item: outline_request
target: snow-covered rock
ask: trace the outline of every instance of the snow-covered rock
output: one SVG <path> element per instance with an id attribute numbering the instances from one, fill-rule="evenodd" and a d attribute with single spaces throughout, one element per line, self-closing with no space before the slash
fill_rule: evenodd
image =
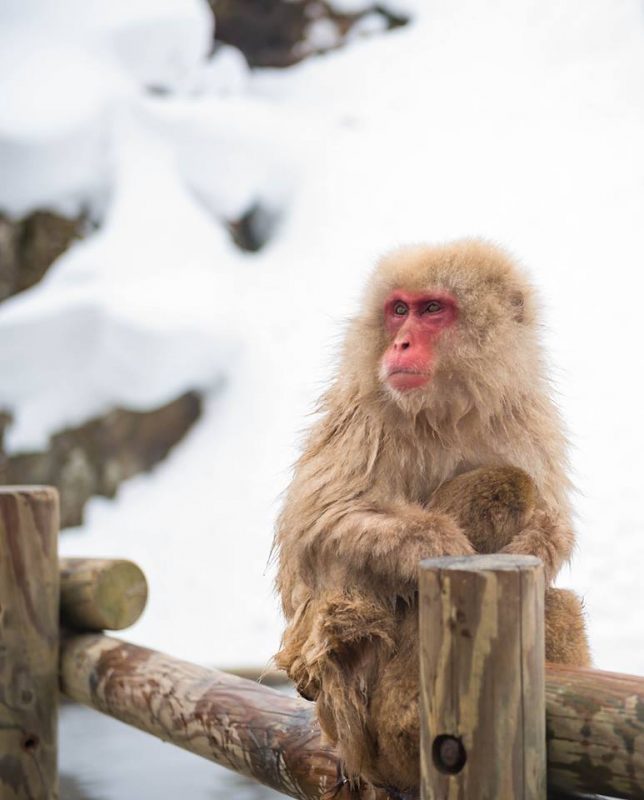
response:
<path id="1" fill-rule="evenodd" d="M 143 87 L 172 92 L 189 85 L 210 50 L 213 35 L 212 16 L 206 4 L 197 0 L 130 0 L 126 3 L 111 3 L 100 0 L 66 0 L 64 6 L 52 0 L 7 0 L 0 11 L 0 91 L 0 210 L 19 217 L 34 208 L 53 207 L 73 213 L 111 187 L 109 170 L 112 121 L 118 108 Z"/>

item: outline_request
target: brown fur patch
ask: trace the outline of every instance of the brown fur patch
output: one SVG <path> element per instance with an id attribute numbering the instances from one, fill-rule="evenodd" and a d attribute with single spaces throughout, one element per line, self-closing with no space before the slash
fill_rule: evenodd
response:
<path id="1" fill-rule="evenodd" d="M 573 591 L 563 589 L 551 588 L 546 591 L 545 608 L 546 661 L 583 667 L 592 667 L 592 662 L 586 628 L 585 615 L 582 601 Z"/>
<path id="2" fill-rule="evenodd" d="M 466 533 L 478 553 L 496 553 L 507 545 L 526 525 L 534 513 L 537 500 L 537 492 L 534 482 L 525 471 L 512 467 L 497 467 L 472 470 L 454 478 L 443 485 L 433 494 L 429 507 L 451 515 Z"/>

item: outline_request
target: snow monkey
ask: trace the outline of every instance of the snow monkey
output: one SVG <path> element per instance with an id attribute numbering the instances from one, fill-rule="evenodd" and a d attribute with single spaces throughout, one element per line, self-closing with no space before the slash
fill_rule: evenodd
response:
<path id="1" fill-rule="evenodd" d="M 321 401 L 320 415 L 298 464 L 275 532 L 279 563 L 277 585 L 288 624 L 276 662 L 289 673 L 303 696 L 316 700 L 321 730 L 337 746 L 348 776 L 415 796 L 419 782 L 417 573 L 421 558 L 493 552 L 535 555 L 542 559 L 548 588 L 573 547 L 564 438 L 550 394 L 537 335 L 539 312 L 529 282 L 503 251 L 481 240 L 464 240 L 442 246 L 418 246 L 401 249 L 383 259 L 368 284 L 362 310 L 348 328 L 337 377 Z M 588 666 L 589 655 L 581 603 L 570 591 L 546 589 L 546 657 L 552 661 Z"/>

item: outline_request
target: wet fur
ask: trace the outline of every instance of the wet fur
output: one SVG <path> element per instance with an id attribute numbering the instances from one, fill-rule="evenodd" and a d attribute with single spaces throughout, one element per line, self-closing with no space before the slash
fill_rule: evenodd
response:
<path id="1" fill-rule="evenodd" d="M 361 313 L 349 327 L 337 379 L 321 401 L 319 420 L 298 463 L 277 528 L 275 544 L 279 555 L 278 583 L 287 625 L 277 663 L 287 670 L 305 696 L 316 699 L 322 730 L 337 744 L 351 777 L 413 791 L 418 785 L 418 708 L 416 572 L 420 558 L 494 551 L 535 554 L 543 560 L 548 585 L 572 551 L 574 536 L 570 520 L 564 437 L 544 373 L 537 335 L 538 313 L 530 286 L 505 253 L 485 242 L 467 241 L 439 247 L 408 247 L 382 260 L 369 284 Z M 383 324 L 383 301 L 395 288 L 411 291 L 446 289 L 458 299 L 458 324 L 439 341 L 438 365 L 427 388 L 402 395 L 391 390 L 379 378 L 380 359 L 388 343 Z M 573 663 L 589 661 L 580 606 L 574 595 L 548 595 L 550 656 Z M 571 615 L 576 621 L 577 641 L 566 636 Z"/>

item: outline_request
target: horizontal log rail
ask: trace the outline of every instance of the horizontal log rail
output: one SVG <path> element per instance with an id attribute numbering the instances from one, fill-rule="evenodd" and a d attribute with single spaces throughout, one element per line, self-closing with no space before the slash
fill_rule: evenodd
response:
<path id="1" fill-rule="evenodd" d="M 65 636 L 61 643 L 60 685 L 63 692 L 72 699 L 260 782 L 291 797 L 384 800 L 386 795 L 369 787 L 352 793 L 348 786 L 342 786 L 340 765 L 333 749 L 321 742 L 312 704 L 239 677 L 192 664 L 105 635 L 86 634 Z"/>
<path id="2" fill-rule="evenodd" d="M 546 730 L 549 785 L 572 795 L 588 793 L 640 800 L 644 799 L 644 678 L 640 677 L 589 669 L 579 669 L 547 664 L 546 669 Z"/>
<path id="3" fill-rule="evenodd" d="M 313 705 L 244 679 L 218 671 L 204 668 L 105 635 L 69 635 L 61 641 L 61 690 L 72 699 L 297 798 L 359 798 L 384 800 L 385 795 L 368 786 L 351 795 L 347 786 L 340 786 L 341 772 L 334 750 L 321 742 Z M 634 800 L 644 798 L 644 679 L 594 670 L 572 669 L 546 665 L 546 721 L 549 790 L 569 795 L 593 793 Z"/>

